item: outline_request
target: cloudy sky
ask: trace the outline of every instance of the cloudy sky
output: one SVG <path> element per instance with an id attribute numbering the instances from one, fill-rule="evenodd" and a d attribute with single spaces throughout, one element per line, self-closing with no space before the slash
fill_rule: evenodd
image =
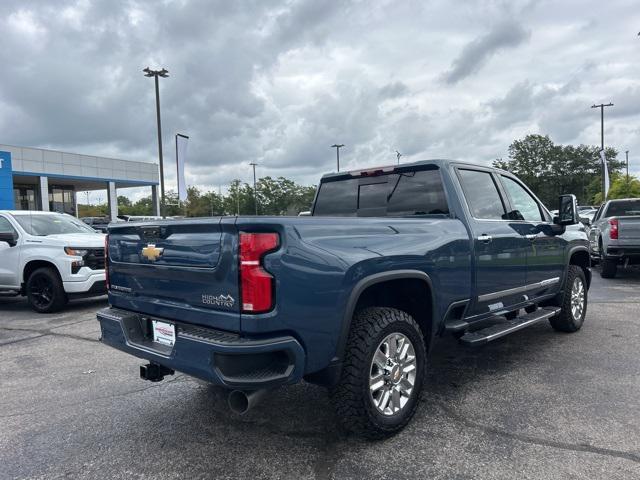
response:
<path id="1" fill-rule="evenodd" d="M 258 162 L 258 175 L 285 176 L 305 184 L 314 184 L 322 173 L 335 170 L 333 143 L 345 143 L 340 162 L 346 168 L 395 163 L 395 149 L 403 153 L 402 161 L 446 157 L 485 163 L 506 155 L 510 142 L 529 133 L 547 134 L 558 143 L 599 143 L 599 112 L 589 108 L 591 104 L 613 102 L 615 106 L 606 110 L 605 142 L 621 151 L 630 150 L 631 170 L 640 173 L 640 10 L 635 1 L 416 1 L 388 0 L 191 1 L 53 1 L 3 0 L 3 14 L 0 18 L 0 143 L 48 148 L 154 162 L 157 150 L 153 80 L 143 77 L 142 67 L 167 67 L 171 77 L 161 80 L 162 118 L 169 188 L 174 185 L 174 133 L 190 135 L 187 184 L 206 188 L 224 186 L 234 178 L 251 179 L 250 161 Z"/>

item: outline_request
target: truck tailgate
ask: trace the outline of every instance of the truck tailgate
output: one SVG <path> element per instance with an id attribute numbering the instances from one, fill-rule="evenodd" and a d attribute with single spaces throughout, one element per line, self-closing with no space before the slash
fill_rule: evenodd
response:
<path id="1" fill-rule="evenodd" d="M 110 226 L 108 240 L 109 260 L 110 302 L 115 307 L 159 317 L 233 331 L 240 331 L 240 309 L 238 299 L 237 233 L 233 224 L 222 224 L 219 218 L 183 221 L 168 221 Z"/>
<path id="2" fill-rule="evenodd" d="M 618 218 L 619 224 L 619 239 L 624 240 L 634 240 L 634 244 L 640 243 L 640 216 L 627 216 Z"/>

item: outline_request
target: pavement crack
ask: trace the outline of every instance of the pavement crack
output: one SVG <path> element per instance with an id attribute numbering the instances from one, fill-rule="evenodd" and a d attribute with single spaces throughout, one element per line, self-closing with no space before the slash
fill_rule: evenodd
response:
<path id="1" fill-rule="evenodd" d="M 0 330 L 34 333 L 41 334 L 36 337 L 29 337 L 29 339 L 38 338 L 45 336 L 52 336 L 68 338 L 76 340 L 83 341 L 99 343 L 99 339 L 93 339 L 71 334 L 56 332 L 52 332 L 53 328 L 43 330 L 22 328 L 0 327 Z M 18 342 L 10 342 L 12 341 L 1 344 L 5 345 Z M 54 327 L 55 328 L 60 328 L 68 325 L 62 325 L 64 326 Z M 22 340 L 28 340 L 26 339 L 19 339 Z"/>
<path id="2" fill-rule="evenodd" d="M 107 395 L 91 398 L 91 402 L 96 401 L 122 397 L 124 397 L 155 388 L 161 387 L 160 382 L 140 388 L 128 391 L 115 393 Z M 49 412 L 52 407 L 47 407 L 46 409 L 42 409 L 24 412 L 20 412 L 6 415 L 0 415 L 1 419 L 9 418 L 32 415 Z M 87 400 L 77 402 L 67 403 L 55 406 L 53 406 L 62 409 L 73 407 L 87 403 Z M 166 380 L 162 383 L 164 384 L 173 383 L 177 381 L 185 380 L 184 375 L 179 375 L 172 379 Z"/>
<path id="3" fill-rule="evenodd" d="M 611 457 L 625 459 L 636 463 L 640 463 L 640 455 L 628 452 L 593 446 L 586 443 L 572 444 L 572 443 L 550 440 L 529 435 L 511 432 L 470 420 L 459 414 L 449 407 L 438 401 L 439 406 L 450 417 L 466 426 L 480 430 L 487 433 L 516 440 L 527 443 L 559 449 L 563 450 L 589 453 Z"/>
<path id="4" fill-rule="evenodd" d="M 19 343 L 26 341 L 35 339 L 40 338 L 45 336 L 45 334 L 41 334 L 35 336 L 25 337 L 5 342 L 0 343 L 0 347 L 7 345 L 9 345 Z"/>

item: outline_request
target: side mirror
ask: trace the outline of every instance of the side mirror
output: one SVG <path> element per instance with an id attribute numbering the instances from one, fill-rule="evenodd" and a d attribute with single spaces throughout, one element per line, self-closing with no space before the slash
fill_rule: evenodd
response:
<path id="1" fill-rule="evenodd" d="M 580 221 L 583 225 L 588 226 L 592 225 L 591 224 L 591 220 L 589 218 L 585 217 L 580 217 Z"/>
<path id="2" fill-rule="evenodd" d="M 17 234 L 14 232 L 0 232 L 0 242 L 5 242 L 11 247 L 15 246 L 17 243 Z"/>
<path id="3" fill-rule="evenodd" d="M 577 200 L 575 195 L 569 194 L 559 196 L 559 203 L 558 216 L 554 218 L 554 223 L 561 225 L 573 225 L 578 223 L 578 215 Z"/>

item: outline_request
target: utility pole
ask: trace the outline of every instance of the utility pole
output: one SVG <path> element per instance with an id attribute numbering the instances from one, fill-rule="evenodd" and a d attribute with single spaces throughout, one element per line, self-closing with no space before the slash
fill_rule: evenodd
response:
<path id="1" fill-rule="evenodd" d="M 403 155 L 397 150 L 396 149 L 395 153 L 396 151 L 397 161 L 398 166 L 400 162 L 400 157 Z"/>
<path id="2" fill-rule="evenodd" d="M 339 156 L 339 152 L 340 148 L 344 147 L 346 145 L 342 144 L 335 144 L 330 147 L 332 148 L 336 148 L 337 162 L 337 170 L 339 173 L 340 169 Z"/>
<path id="3" fill-rule="evenodd" d="M 627 150 L 625 151 L 626 157 L 626 181 L 628 185 L 629 179 L 629 150 Z"/>
<path id="4" fill-rule="evenodd" d="M 257 217 L 258 213 L 258 200 L 256 186 L 256 166 L 259 164 L 253 162 L 249 164 L 253 167 L 253 183 L 254 189 L 253 187 L 254 193 L 255 214 Z"/>
<path id="5" fill-rule="evenodd" d="M 607 104 L 592 105 L 591 108 L 600 108 L 601 112 L 601 150 L 603 157 L 604 155 L 604 107 L 610 107 L 615 105 L 611 102 Z M 602 168 L 602 178 L 601 183 L 602 199 L 603 203 L 606 200 L 605 195 L 605 171 L 604 173 L 605 164 L 603 160 L 601 160 Z"/>
<path id="6" fill-rule="evenodd" d="M 143 71 L 146 77 L 153 77 L 155 81 L 156 112 L 157 116 L 157 126 L 158 142 L 159 162 L 161 195 L 160 208 L 160 215 L 164 217 L 165 203 L 164 174 L 163 167 L 162 137 L 161 128 L 160 106 L 159 87 L 159 77 L 168 78 L 168 71 L 164 67 L 160 70 L 152 70 L 147 66 Z"/>

